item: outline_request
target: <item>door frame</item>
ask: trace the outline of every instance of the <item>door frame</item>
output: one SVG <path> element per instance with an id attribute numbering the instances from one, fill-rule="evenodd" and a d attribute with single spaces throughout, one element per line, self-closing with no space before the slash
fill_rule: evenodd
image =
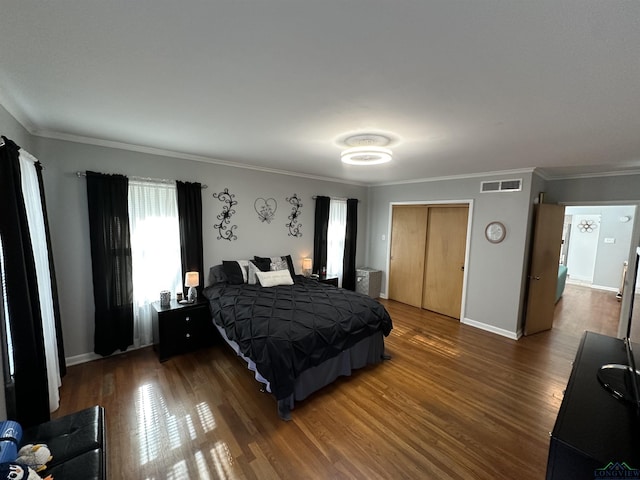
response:
<path id="1" fill-rule="evenodd" d="M 638 218 L 640 214 L 640 201 L 599 201 L 577 202 L 565 201 L 557 203 L 566 207 L 595 206 L 635 206 L 635 213 L 633 219 L 633 225 L 632 229 L 630 250 L 628 256 L 629 270 L 635 267 L 636 255 L 636 249 L 640 244 L 640 219 Z M 631 296 L 628 288 L 624 288 L 623 295 L 621 301 L 620 315 L 618 332 L 617 336 L 622 339 L 626 335 L 628 320 L 628 316 L 631 303 Z"/>
<path id="2" fill-rule="evenodd" d="M 462 322 L 465 317 L 469 259 L 471 240 L 474 199 L 453 199 L 449 200 L 434 200 L 389 202 L 389 209 L 387 235 L 386 272 L 384 283 L 385 296 L 382 298 L 387 298 L 389 286 L 390 258 L 391 254 L 393 206 L 413 205 L 417 206 L 422 205 L 428 206 L 445 205 L 467 205 L 468 210 L 467 233 L 465 243 L 465 252 L 464 269 L 461 304 L 460 321 Z"/>

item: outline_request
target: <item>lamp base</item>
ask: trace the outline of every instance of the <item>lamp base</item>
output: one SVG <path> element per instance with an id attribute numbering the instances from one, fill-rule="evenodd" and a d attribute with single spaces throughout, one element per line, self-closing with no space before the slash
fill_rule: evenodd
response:
<path id="1" fill-rule="evenodd" d="M 193 303 L 197 301 L 197 289 L 194 287 L 189 287 L 187 299 L 189 303 Z"/>

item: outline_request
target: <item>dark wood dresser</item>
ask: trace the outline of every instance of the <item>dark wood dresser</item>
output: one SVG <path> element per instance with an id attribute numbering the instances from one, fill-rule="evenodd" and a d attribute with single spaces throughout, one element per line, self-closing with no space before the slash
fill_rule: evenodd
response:
<path id="1" fill-rule="evenodd" d="M 551 437 L 546 480 L 592 480 L 596 478 L 637 478 L 633 470 L 640 469 L 640 419 L 635 408 L 630 404 L 618 400 L 602 387 L 597 378 L 597 373 L 602 364 L 617 363 L 627 364 L 623 340 L 586 331 L 583 337 L 574 362 L 572 371 Z M 640 345 L 635 345 L 634 352 L 637 360 Z M 619 476 L 610 476 L 617 467 Z"/>

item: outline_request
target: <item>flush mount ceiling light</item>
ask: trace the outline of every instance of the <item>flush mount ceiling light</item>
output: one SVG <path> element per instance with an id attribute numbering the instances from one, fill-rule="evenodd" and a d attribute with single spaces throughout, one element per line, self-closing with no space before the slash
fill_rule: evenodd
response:
<path id="1" fill-rule="evenodd" d="M 345 144 L 350 147 L 342 151 L 341 155 L 341 159 L 343 163 L 354 165 L 375 165 L 385 163 L 392 160 L 392 151 L 385 146 L 389 144 L 390 139 L 382 135 L 374 134 L 365 134 L 361 135 L 355 135 L 350 137 L 345 140 Z"/>

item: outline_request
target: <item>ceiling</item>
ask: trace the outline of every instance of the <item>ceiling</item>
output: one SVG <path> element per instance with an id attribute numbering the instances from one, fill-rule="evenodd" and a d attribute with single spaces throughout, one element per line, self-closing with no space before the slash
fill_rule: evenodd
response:
<path id="1" fill-rule="evenodd" d="M 540 167 L 549 176 L 640 170 L 640 0 L 197 0 L 62 0 L 56 1 L 0 0 L 0 103 L 35 135 L 140 149 L 153 148 L 175 156 L 272 169 L 365 184 L 376 184 Z M 394 156 L 392 163 L 367 167 L 344 165 L 339 160 L 345 137 L 363 132 L 389 135 Z"/>

